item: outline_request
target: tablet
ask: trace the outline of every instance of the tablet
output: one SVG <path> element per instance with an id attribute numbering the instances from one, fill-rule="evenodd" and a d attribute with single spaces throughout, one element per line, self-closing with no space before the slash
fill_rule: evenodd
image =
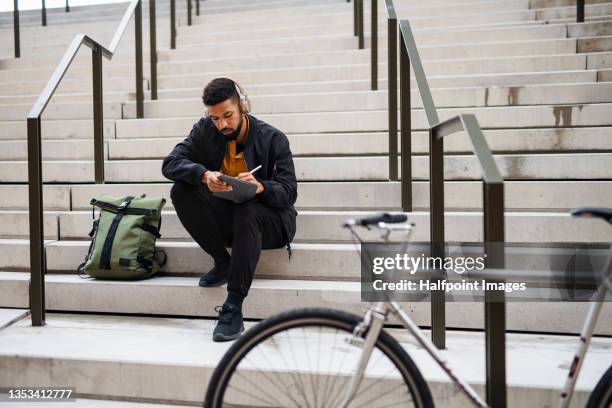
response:
<path id="1" fill-rule="evenodd" d="M 257 185 L 238 179 L 238 178 L 222 174 L 218 178 L 232 186 L 232 191 L 226 192 L 213 192 L 213 196 L 214 196 L 232 201 L 236 203 L 241 203 L 249 200 L 255 197 L 257 189 Z"/>

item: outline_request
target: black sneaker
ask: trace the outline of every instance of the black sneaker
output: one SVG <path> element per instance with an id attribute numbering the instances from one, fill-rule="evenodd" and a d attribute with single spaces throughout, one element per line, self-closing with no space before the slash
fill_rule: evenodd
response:
<path id="1" fill-rule="evenodd" d="M 214 329 L 213 334 L 213 341 L 219 342 L 232 340 L 238 338 L 244 330 L 243 320 L 243 316 L 236 306 L 229 303 L 224 303 L 223 306 L 216 306 L 215 311 L 219 312 L 219 316 L 217 324 Z"/>
<path id="2" fill-rule="evenodd" d="M 206 274 L 200 278 L 199 283 L 199 287 L 214 287 L 222 285 L 228 282 L 228 277 L 230 261 L 228 259 L 227 261 L 219 262 L 215 261 L 215 266 Z"/>

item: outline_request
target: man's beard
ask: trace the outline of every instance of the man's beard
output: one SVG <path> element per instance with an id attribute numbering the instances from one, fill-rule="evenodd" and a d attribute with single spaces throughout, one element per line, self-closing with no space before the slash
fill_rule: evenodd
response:
<path id="1" fill-rule="evenodd" d="M 241 115 L 240 123 L 239 124 L 237 128 L 232 132 L 228 134 L 227 134 L 222 131 L 227 130 L 229 130 L 229 128 L 221 129 L 223 130 L 218 131 L 222 136 L 229 140 L 236 140 L 240 133 L 244 120 L 243 116 Z"/>

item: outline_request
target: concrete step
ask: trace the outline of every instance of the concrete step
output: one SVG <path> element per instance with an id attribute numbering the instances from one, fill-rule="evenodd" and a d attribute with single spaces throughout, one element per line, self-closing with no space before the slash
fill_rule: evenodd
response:
<path id="1" fill-rule="evenodd" d="M 536 10 L 536 20 L 552 20 L 568 18 L 576 18 L 576 7 L 561 7 Z M 612 3 L 605 3 L 601 4 L 593 4 L 585 5 L 585 15 L 594 16 L 608 16 L 612 15 Z"/>
<path id="2" fill-rule="evenodd" d="M 484 132 L 488 144 L 493 152 L 555 151 L 585 151 L 612 150 L 612 139 L 607 136 L 608 128 L 568 128 L 488 130 Z M 336 133 L 314 134 L 288 134 L 293 155 L 297 157 L 307 155 L 331 155 L 384 154 L 388 153 L 388 133 L 384 132 L 374 133 Z M 164 158 L 182 138 L 170 138 L 148 139 L 126 139 L 108 140 L 110 160 L 125 159 Z M 445 142 L 445 153 L 460 153 L 472 152 L 472 147 L 466 134 L 459 134 Z M 413 132 L 411 138 L 413 153 L 428 153 L 428 132 Z M 49 158 L 64 159 L 63 149 L 69 147 L 69 143 L 61 141 L 45 141 L 48 145 Z M 11 158 L 18 159 L 26 156 L 24 141 L 13 141 L 5 145 L 8 152 L 15 152 Z M 401 152 L 401 144 L 398 137 L 398 145 Z"/>
<path id="3" fill-rule="evenodd" d="M 23 68 L 0 70 L 0 83 L 11 83 L 23 81 L 32 82 L 45 81 L 50 78 L 55 66 L 51 65 L 47 67 L 43 67 L 28 69 Z M 132 60 L 132 64 L 121 64 L 111 60 L 106 62 L 103 67 L 103 80 L 109 80 L 116 77 L 125 77 L 135 79 L 135 66 Z M 92 69 L 91 64 L 88 66 L 84 65 L 76 66 L 71 66 L 65 76 L 65 80 L 81 80 L 90 79 L 92 75 Z M 143 73 L 150 74 L 148 62 L 143 68 Z"/>
<path id="4" fill-rule="evenodd" d="M 582 38 L 578 40 L 577 48 L 578 52 L 596 53 L 599 52 L 607 52 L 612 51 L 612 36 L 602 36 L 600 37 L 594 37 Z"/>
<path id="5" fill-rule="evenodd" d="M 603 207 L 608 204 L 607 197 L 612 195 L 612 181 L 507 181 L 505 185 L 505 208 L 510 211 L 558 211 L 567 212 L 573 208 L 584 206 L 598 206 Z M 399 182 L 305 182 L 299 184 L 299 193 L 296 205 L 297 209 L 314 210 L 339 210 L 356 209 L 373 211 L 382 210 L 399 210 L 401 205 Z M 45 185 L 43 190 L 45 210 L 91 210 L 90 199 L 100 194 L 108 194 L 118 196 L 132 195 L 136 192 L 150 196 L 162 196 L 168 198 L 170 194 L 171 183 L 158 184 L 101 184 Z M 482 208 L 481 182 L 456 182 L 450 181 L 445 183 L 445 205 L 447 209 L 468 211 Z M 28 185 L 7 185 L 0 185 L 0 207 L 4 210 L 28 210 Z M 415 181 L 413 185 L 413 205 L 415 210 L 427 210 L 429 205 L 428 182 Z M 166 209 L 173 209 L 172 201 L 167 200 Z"/>
<path id="6" fill-rule="evenodd" d="M 238 42 L 210 43 L 203 45 L 185 46 L 168 52 L 159 51 L 159 62 L 194 60 L 193 48 L 197 46 L 199 58 L 208 56 L 213 59 L 231 59 L 233 55 L 227 49 L 233 46 L 246 48 L 242 57 L 250 58 L 265 55 L 295 54 L 297 49 L 302 53 L 308 53 L 333 52 L 351 50 L 357 50 L 357 39 L 349 35 L 338 35 L 334 36 L 318 36 L 310 37 L 247 41 Z M 537 52 L 539 45 L 531 44 L 523 45 L 515 50 L 495 50 L 494 43 L 472 43 L 476 44 L 482 44 L 482 51 L 479 46 L 463 47 L 459 45 L 452 45 L 441 46 L 437 48 L 433 46 L 420 46 L 419 50 L 423 49 L 423 60 L 442 59 L 446 60 L 453 59 L 475 58 L 479 56 L 487 56 L 491 57 L 509 55 L 532 55 Z M 555 54 L 574 54 L 577 49 L 570 46 L 576 39 L 567 39 L 565 40 L 541 40 L 556 45 L 556 47 L 542 52 L 551 53 L 555 49 L 560 50 Z M 386 44 L 386 36 L 381 36 L 378 44 Z M 370 41 L 369 37 L 365 39 L 366 47 L 370 48 Z M 359 51 L 367 55 L 370 53 L 366 50 Z M 450 50 L 445 53 L 444 48 Z"/>
<path id="7" fill-rule="evenodd" d="M 410 18 L 413 26 L 418 29 L 433 28 L 463 27 L 507 23 L 516 23 L 532 21 L 536 21 L 536 10 L 529 10 L 515 2 L 480 2 L 472 3 L 474 7 L 468 9 L 466 4 L 461 6 L 450 4 L 434 7 L 395 7 L 398 18 Z M 232 13 L 232 20 L 220 22 L 215 15 L 208 15 L 204 14 L 195 19 L 196 25 L 202 24 L 214 31 L 220 28 L 224 30 L 237 30 L 244 29 L 245 25 L 249 24 L 266 26 L 268 28 L 287 27 L 288 17 L 294 25 L 314 24 L 318 22 L 322 25 L 331 25 L 339 23 L 350 23 L 353 18 L 352 4 L 337 5 L 337 11 L 312 6 L 312 12 L 294 9 L 294 13 L 289 16 L 281 11 L 277 13 Z M 370 12 L 369 7 L 364 7 L 364 21 L 370 21 Z M 495 9 L 497 4 L 507 4 L 511 9 L 500 7 L 497 12 Z M 480 13 L 478 6 L 490 9 Z M 382 20 L 384 13 L 381 5 L 379 15 Z M 605 10 L 601 10 L 587 15 L 598 15 Z M 564 18 L 563 13 L 549 15 Z"/>
<path id="8" fill-rule="evenodd" d="M 598 81 L 603 82 L 608 82 L 612 81 L 612 69 L 607 69 L 609 70 L 602 70 L 598 72 Z"/>
<path id="9" fill-rule="evenodd" d="M 76 103 L 62 103 L 48 104 L 43 114 L 45 119 L 93 119 L 93 105 L 90 99 L 89 103 L 78 102 Z M 32 103 L 22 104 L 0 105 L 0 121 L 14 121 L 26 119 L 33 107 Z M 104 102 L 103 107 L 103 114 L 105 119 L 120 119 L 123 117 L 122 110 L 123 107 L 121 102 Z"/>
<path id="10" fill-rule="evenodd" d="M 576 71 L 532 72 L 520 73 L 438 76 L 428 76 L 428 82 L 432 89 L 453 87 L 518 86 L 530 85 L 590 83 L 598 81 L 598 76 L 605 77 L 605 70 L 578 70 Z M 294 93 L 335 92 L 365 91 L 371 89 L 371 80 L 365 78 L 336 81 L 318 81 L 283 83 L 278 84 L 272 83 L 264 84 L 242 83 L 250 96 L 259 95 L 274 95 Z M 162 89 L 158 91 L 158 99 L 172 99 L 195 98 L 201 97 L 203 87 L 195 87 L 168 89 Z M 378 85 L 381 90 L 388 88 L 387 78 L 379 78 Z M 417 85 L 413 77 L 411 81 L 411 89 L 416 89 Z"/>
<path id="11" fill-rule="evenodd" d="M 567 213 L 558 213 L 506 212 L 507 237 L 507 242 L 612 242 L 612 233 L 607 226 L 596 220 L 589 222 L 573 218 Z M 323 211 L 314 211 L 300 210 L 295 242 L 350 242 L 351 238 L 340 226 L 347 218 L 363 216 L 369 212 Z M 46 239 L 86 239 L 92 223 L 92 211 L 84 211 L 77 213 L 49 213 L 45 218 Z M 482 214 L 475 212 L 461 212 L 455 213 L 447 212 L 446 217 L 447 241 L 474 242 L 482 240 Z M 4 222 L 0 232 L 0 236 L 10 239 L 20 239 L 28 236 L 28 214 L 24 211 L 1 211 L 0 217 Z M 164 221 L 161 233 L 164 239 L 178 240 L 189 240 L 190 236 L 183 228 L 174 212 L 169 212 L 164 215 Z M 423 212 L 413 212 L 410 218 L 418 227 L 413 239 L 419 241 L 429 239 L 428 214 Z M 16 268 L 29 266 L 29 256 L 19 260 L 5 260 L 6 264 L 0 266 L 0 268 Z M 377 240 L 377 231 L 364 234 L 365 238 Z M 81 257 L 83 259 L 88 245 L 86 241 L 81 248 Z M 70 266 L 63 265 L 59 270 L 72 270 Z M 12 247 L 12 241 L 5 244 Z M 63 254 L 58 260 L 65 259 Z"/>
<path id="12" fill-rule="evenodd" d="M 603 127 L 594 128 L 559 128 L 486 130 L 484 134 L 488 144 L 493 153 L 516 152 L 573 152 L 592 152 L 612 150 L 612 138 L 608 137 L 609 128 Z M 355 133 L 292 134 L 288 135 L 294 157 L 329 155 L 382 155 L 388 153 L 388 132 L 366 132 Z M 106 158 L 112 160 L 137 159 L 163 159 L 182 138 L 167 137 L 161 138 L 112 139 L 105 141 Z M 43 160 L 93 160 L 93 143 L 91 139 L 69 139 L 67 140 L 43 140 Z M 27 160 L 27 140 L 2 140 L 0 144 L 0 160 L 6 161 L 17 160 Z M 472 147 L 466 134 L 461 133 L 445 142 L 445 153 L 472 153 Z M 412 133 L 412 152 L 416 154 L 428 153 L 428 132 L 419 131 Z M 398 145 L 401 152 L 401 137 L 398 135 Z"/>
<path id="13" fill-rule="evenodd" d="M 160 75 L 193 74 L 218 70 L 217 65 L 221 64 L 229 70 L 297 68 L 303 67 L 349 65 L 370 63 L 370 51 L 347 48 L 346 49 L 283 53 L 246 56 L 238 60 L 229 56 L 220 56 L 212 55 L 208 58 L 203 57 L 207 54 L 194 57 L 185 55 L 185 59 L 173 59 L 158 63 L 158 68 Z M 454 63 L 468 62 L 475 58 L 518 57 L 530 55 L 541 55 L 574 54 L 576 50 L 576 39 L 555 39 L 553 40 L 537 40 L 523 41 L 461 44 L 451 45 L 423 46 L 419 47 L 421 57 L 424 61 L 433 60 L 437 61 L 452 59 Z M 387 60 L 387 48 L 379 48 L 379 61 L 384 64 Z M 128 73 L 134 71 L 130 69 Z"/>
<path id="14" fill-rule="evenodd" d="M 39 95 L 43 90 L 47 83 L 48 77 L 44 80 L 40 81 L 12 82 L 6 83 L 0 83 L 0 94 L 5 95 L 26 95 L 35 94 Z M 122 78 L 110 78 L 102 82 L 105 92 L 127 92 L 131 91 L 135 93 L 135 79 L 126 77 Z M 55 92 L 62 93 L 81 93 L 85 90 L 89 91 L 91 88 L 91 77 L 87 79 L 67 80 L 61 82 Z M 148 89 L 148 81 L 145 76 L 143 88 Z"/>
<path id="15" fill-rule="evenodd" d="M 482 129 L 508 128 L 559 127 L 582 126 L 607 126 L 612 124 L 609 114 L 610 104 L 591 104 L 587 105 L 525 106 L 449 109 L 437 109 L 441 121 L 461 113 L 475 114 Z M 332 112 L 285 114 L 265 114 L 256 116 L 286 133 L 319 133 L 384 131 L 388 129 L 388 113 L 384 111 L 353 111 L 351 112 Z M 199 118 L 195 117 L 181 118 L 161 118 L 127 119 L 116 122 L 116 138 L 144 137 L 149 138 L 185 136 Z M 412 130 L 429 129 L 423 110 L 416 109 L 412 113 Z"/>
<path id="16" fill-rule="evenodd" d="M 594 21 L 594 22 L 559 24 L 538 24 L 522 26 L 477 27 L 425 29 L 413 30 L 416 42 L 418 46 L 439 44 L 492 42 L 579 37 L 610 35 L 609 21 Z M 224 41 L 236 41 L 248 38 L 252 40 L 258 39 L 299 37 L 315 35 L 345 35 L 352 32 L 352 21 L 343 21 L 335 24 L 321 25 L 316 23 L 303 25 L 289 23 L 285 19 L 285 25 L 272 28 L 268 27 L 251 29 L 243 26 L 236 30 L 231 30 L 222 26 L 208 32 L 204 32 L 201 25 L 185 26 L 179 27 L 177 41 L 178 45 Z M 381 35 L 386 33 L 387 16 L 386 11 L 381 11 L 379 19 L 379 31 Z M 369 24 L 366 28 L 366 33 L 370 36 Z"/>
<path id="17" fill-rule="evenodd" d="M 505 201 L 506 210 L 559 211 L 567 212 L 572 208 L 583 206 L 605 206 L 608 191 L 612 191 L 612 183 L 607 181 L 509 181 L 505 183 L 506 190 Z M 400 184 L 396 182 L 309 182 L 299 184 L 299 193 L 296 205 L 299 209 L 321 210 L 332 209 L 340 210 L 347 209 L 378 210 L 382 209 L 397 210 L 401 207 L 400 192 Z M 66 186 L 46 186 L 54 197 L 48 208 L 82 210 L 90 210 L 89 200 L 100 192 L 115 195 L 128 195 L 135 187 L 130 184 L 107 184 L 103 185 L 70 185 L 71 207 L 59 206 Z M 481 186 L 479 182 L 445 182 L 445 207 L 451 210 L 472 210 L 482 208 L 481 195 Z M 2 208 L 24 209 L 27 205 L 27 186 L 12 186 L 0 185 L 0 189 L 11 192 L 13 195 L 8 203 L 2 202 Z M 428 182 L 413 182 L 413 203 L 415 209 L 425 210 L 429 208 L 429 197 Z M 137 191 L 148 195 L 169 197 L 171 183 L 139 185 Z M 172 208 L 172 202 L 168 199 L 167 208 Z M 57 187 L 57 193 L 50 187 Z"/>
<path id="18" fill-rule="evenodd" d="M 84 103 L 92 103 L 93 99 L 93 94 L 89 93 L 55 93 L 49 103 L 52 105 L 58 103 L 73 103 L 77 102 Z M 37 94 L 32 94 L 30 95 L 12 95 L 0 96 L 0 105 L 13 105 L 28 104 L 32 107 L 39 95 Z M 106 102 L 124 102 L 136 99 L 135 88 L 133 92 L 104 92 L 103 100 Z M 145 92 L 146 99 L 148 96 Z"/>
<path id="19" fill-rule="evenodd" d="M 45 117 L 43 113 L 42 134 L 42 138 L 63 139 L 74 139 L 93 138 L 93 121 L 88 119 L 72 120 L 44 120 Z M 15 121 L 6 121 L 0 122 L 0 139 L 14 140 L 19 139 L 27 139 L 27 124 L 24 115 L 23 120 Z M 115 139 L 115 120 L 103 120 L 103 133 L 104 139 Z M 87 104 L 90 108 L 93 109 L 91 104 Z"/>
<path id="20" fill-rule="evenodd" d="M 612 102 L 612 84 L 602 83 L 513 87 L 435 89 L 431 91 L 436 108 L 454 107 L 503 106 L 596 103 Z M 388 105 L 388 91 L 366 91 L 364 92 L 317 93 L 283 95 L 253 96 L 251 100 L 254 111 L 258 114 L 328 112 L 360 110 L 385 110 Z M 182 99 L 145 102 L 145 118 L 167 118 L 185 116 L 196 116 L 201 114 L 202 108 L 201 99 Z M 136 102 L 127 102 L 122 113 L 124 118 L 136 118 Z M 419 89 L 413 89 L 411 97 L 412 107 L 422 108 Z M 2 116 L 2 108 L 0 105 L 0 118 L 18 119 L 20 115 Z M 69 118 L 78 113 L 71 111 Z"/>
<path id="21" fill-rule="evenodd" d="M 607 126 L 611 124 L 607 113 L 611 104 L 591 104 L 590 105 L 524 106 L 449 109 L 443 108 L 437 110 L 441 120 L 463 113 L 471 113 L 476 115 L 483 129 L 503 128 L 531 128 L 536 127 Z M 349 112 L 333 112 L 282 114 L 255 114 L 261 119 L 289 134 L 296 133 L 324 133 L 377 132 L 386 131 L 388 120 L 386 111 L 353 111 Z M 190 118 L 165 118 L 127 119 L 118 121 L 108 120 L 104 122 L 104 139 L 184 137 L 199 118 L 195 116 Z M 43 138 L 58 139 L 74 138 L 78 139 L 91 138 L 93 133 L 91 120 L 46 120 L 43 124 Z M 15 140 L 26 139 L 27 135 L 25 121 L 0 122 L 0 138 L 7 140 Z M 415 109 L 412 114 L 412 130 L 423 130 L 428 128 L 423 110 Z"/>
<path id="22" fill-rule="evenodd" d="M 195 74 L 169 75 L 159 76 L 158 83 L 161 88 L 177 88 L 192 87 L 196 84 L 205 84 L 214 78 L 224 75 L 228 75 L 243 84 L 256 83 L 279 83 L 313 81 L 330 81 L 363 79 L 370 78 L 371 72 L 370 64 L 351 64 L 349 65 L 323 66 L 252 70 L 235 70 L 220 72 L 203 72 Z M 567 55 L 489 58 L 485 59 L 424 61 L 423 65 L 428 76 L 440 76 L 515 73 L 552 71 L 581 70 L 587 68 L 587 56 L 592 54 L 567 54 Z M 381 62 L 379 68 L 380 78 L 386 78 L 386 62 Z M 592 69 L 601 68 L 595 65 Z"/>
<path id="23" fill-rule="evenodd" d="M 487 42 L 566 38 L 566 24 L 556 24 L 554 25 L 532 25 L 524 27 L 499 27 L 454 29 L 414 30 L 415 39 L 418 46 L 442 44 Z M 182 26 L 178 32 L 177 40 L 178 46 L 198 43 L 207 43 L 221 41 L 238 41 L 247 38 L 252 40 L 259 39 L 300 37 L 318 35 L 345 35 L 352 32 L 352 21 L 347 20 L 340 23 L 321 26 L 321 24 L 293 25 L 286 20 L 284 26 L 273 28 L 259 27 L 255 30 L 242 27 L 238 30 L 229 30 L 222 27 L 215 31 L 203 32 L 199 26 Z M 592 28 L 573 29 L 574 36 L 601 35 L 596 33 L 607 33 L 606 29 L 595 25 L 603 25 L 599 23 L 584 23 Z M 379 35 L 385 35 L 387 31 L 387 16 L 385 10 L 379 20 Z M 370 28 L 368 24 L 366 31 L 370 36 Z"/>
<path id="24" fill-rule="evenodd" d="M 25 317 L 28 315 L 28 310 L 22 309 L 16 309 L 0 308 L 0 330 L 2 330 Z"/>
<path id="25" fill-rule="evenodd" d="M 226 287 L 210 288 L 197 287 L 197 277 L 156 277 L 143 282 L 123 282 L 82 279 L 75 274 L 47 274 L 46 279 L 46 305 L 48 311 L 73 311 L 115 313 L 135 313 L 182 316 L 195 316 L 216 317 L 213 306 L 222 304 L 226 295 Z M 249 296 L 242 307 L 246 318 L 264 318 L 276 313 L 297 307 L 327 307 L 346 310 L 361 314 L 365 309 L 364 303 L 360 302 L 359 282 L 275 280 L 257 279 L 253 281 Z M 507 307 L 507 330 L 532 331 L 554 333 L 577 333 L 588 309 L 588 303 L 556 302 L 508 302 Z M 451 304 L 446 308 L 447 328 L 483 328 L 483 303 L 461 302 Z M 0 277 L 0 293 L 7 294 L 0 302 L 27 308 L 27 292 L 29 273 L 17 272 L 1 272 Z M 427 302 L 412 303 L 408 311 L 417 324 L 425 326 L 430 324 L 429 316 L 430 306 Z M 612 331 L 608 321 L 601 319 L 595 333 L 609 335 Z M 567 352 L 568 365 L 573 354 L 575 339 Z M 603 303 L 603 315 L 610 312 L 611 303 Z M 115 339 L 130 339 L 129 335 L 117 338 L 115 330 Z M 261 301 L 274 296 L 275 302 Z M 50 345 L 61 345 L 66 343 L 54 341 Z M 200 335 L 210 338 L 210 331 Z M 1 350 L 8 350 L 3 340 Z M 29 330 L 41 331 L 45 328 L 33 328 Z M 13 341 L 13 346 L 25 343 Z M 145 353 L 146 358 L 151 358 L 151 353 Z M 158 357 L 168 354 L 153 353 Z M 190 352 L 190 362 L 195 354 Z M 564 316 L 563 320 L 554 316 Z M 113 347 L 119 351 L 123 347 Z M 173 387 L 160 387 L 167 390 Z M 0 376 L 8 371 L 2 370 Z M 198 346 L 202 351 L 202 342 Z"/>
<path id="26" fill-rule="evenodd" d="M 61 380 L 76 387 L 77 392 L 100 398 L 139 401 L 201 404 L 208 379 L 224 354 L 233 343 L 214 343 L 210 340 L 215 321 L 198 319 L 49 313 L 45 327 L 31 327 L 27 318 L 8 328 L 0 337 L 3 346 L 1 360 L 5 369 L 0 375 L 0 380 L 5 384 L 20 384 L 28 380 L 43 385 L 52 385 Z M 563 382 L 575 345 L 575 338 L 550 335 L 535 335 L 507 333 L 508 361 L 530 361 L 532 365 L 516 364 L 508 366 L 508 402 L 511 406 L 542 405 L 556 397 L 557 389 Z M 483 393 L 484 335 L 480 333 L 449 331 L 447 335 L 448 348 L 441 353 L 461 378 L 474 385 L 479 392 Z M 436 404 L 449 407 L 460 406 L 463 401 L 424 350 L 419 348 L 412 337 L 403 330 L 388 328 L 389 332 L 397 339 L 410 355 L 427 381 Z M 582 406 L 587 401 L 590 391 L 606 368 L 605 361 L 610 359 L 608 338 L 595 338 L 592 342 L 579 379 L 572 407 Z M 143 408 L 148 405 L 113 401 L 120 408 Z M 147 382 L 130 373 L 141 372 L 146 369 Z M 482 314 L 480 306 L 474 305 L 475 314 Z M 246 322 L 247 330 L 253 326 L 255 322 Z M 263 379 L 259 376 L 252 379 L 261 383 Z M 526 380 L 534 386 L 525 387 Z M 159 353 L 159 349 L 167 349 L 166 353 Z M 79 398 L 75 404 L 85 401 Z M 410 310 L 411 315 L 419 314 Z M 104 380 L 90 381 L 94 378 Z"/>
<path id="27" fill-rule="evenodd" d="M 517 180 L 541 179 L 564 180 L 606 179 L 610 177 L 612 153 L 583 153 L 579 154 L 518 154 L 496 155 L 495 160 L 504 179 Z M 331 157 L 294 157 L 297 181 L 379 181 L 388 180 L 388 161 L 386 157 L 369 156 Z M 136 182 L 162 182 L 166 180 L 161 173 L 162 160 L 114 160 L 105 162 L 105 182 L 115 183 Z M 72 161 L 44 161 L 42 170 L 44 182 L 76 183 L 93 182 L 94 168 L 92 161 L 74 160 Z M 481 179 L 481 169 L 475 157 L 446 155 L 445 160 L 445 180 L 474 180 Z M 5 161 L 0 163 L 0 182 L 9 183 L 27 182 L 27 161 Z M 427 156 L 414 156 L 412 160 L 413 180 L 423 180 L 428 178 L 429 166 Z"/>
<path id="28" fill-rule="evenodd" d="M 452 107 L 564 104 L 597 103 L 612 102 L 612 84 L 604 83 L 585 83 L 585 84 L 513 87 L 437 89 L 431 91 L 437 108 Z M 386 91 L 367 92 L 318 93 L 283 95 L 253 96 L 251 100 L 256 113 L 261 114 L 349 111 L 358 110 L 384 110 L 388 104 L 388 96 Z M 201 98 L 155 101 L 145 101 L 145 118 L 169 118 L 189 115 L 194 117 L 202 113 Z M 44 116 L 49 119 L 88 119 L 93 117 L 93 109 L 90 104 L 81 102 L 49 104 Z M 104 106 L 104 117 L 117 119 L 126 118 L 136 118 L 136 103 L 106 102 Z M 0 121 L 15 121 L 26 117 L 33 105 L 24 104 L 0 105 Z M 419 90 L 415 88 L 412 92 L 413 107 L 417 108 L 422 107 Z"/>

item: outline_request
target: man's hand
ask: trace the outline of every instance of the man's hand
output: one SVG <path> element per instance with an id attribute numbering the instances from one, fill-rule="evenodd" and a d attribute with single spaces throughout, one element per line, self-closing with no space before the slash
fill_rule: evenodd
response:
<path id="1" fill-rule="evenodd" d="M 232 186 L 224 182 L 217 177 L 223 173 L 210 171 L 207 171 L 203 173 L 201 180 L 203 184 L 206 184 L 210 191 L 215 192 L 225 192 L 232 191 Z"/>
<path id="2" fill-rule="evenodd" d="M 257 185 L 256 195 L 264 191 L 264 189 L 263 184 L 256 180 L 256 178 L 251 173 L 247 172 L 243 172 L 238 174 L 237 178 L 244 181 Z"/>

